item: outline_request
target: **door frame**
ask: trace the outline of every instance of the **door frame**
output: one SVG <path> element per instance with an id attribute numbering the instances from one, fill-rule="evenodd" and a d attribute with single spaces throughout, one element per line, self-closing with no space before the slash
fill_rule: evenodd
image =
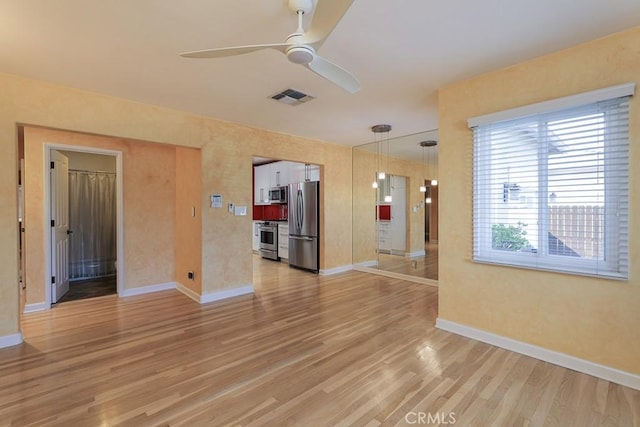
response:
<path id="1" fill-rule="evenodd" d="M 123 296 L 124 284 L 124 251 L 123 238 L 124 234 L 123 221 L 123 172 L 122 153 L 121 151 L 81 146 L 68 145 L 56 143 L 43 143 L 44 159 L 44 230 L 45 252 L 44 263 L 45 261 L 45 309 L 51 309 L 51 264 L 52 258 L 51 245 L 52 241 L 51 234 L 51 181 L 50 172 L 51 150 L 71 151 L 102 155 L 114 156 L 116 160 L 116 232 L 117 269 L 116 278 L 118 296 Z"/>
<path id="2" fill-rule="evenodd" d="M 51 150 L 50 154 L 55 165 L 55 169 L 49 169 L 49 173 L 52 186 L 50 211 L 54 213 L 49 230 L 51 231 L 52 247 L 51 246 L 52 260 L 51 265 L 52 271 L 51 276 L 56 278 L 55 283 L 51 283 L 52 303 L 57 302 L 69 289 L 70 278 L 69 275 L 69 256 L 70 252 L 69 247 L 70 238 L 69 217 L 69 210 L 70 206 L 69 195 L 69 158 L 66 153 L 58 150 Z M 57 300 L 52 299 L 55 292 Z M 65 248 L 60 252 L 60 245 Z M 64 259 L 57 259 L 59 255 Z M 64 261 L 67 265 L 62 265 Z M 56 292 L 52 291 L 56 288 Z"/>

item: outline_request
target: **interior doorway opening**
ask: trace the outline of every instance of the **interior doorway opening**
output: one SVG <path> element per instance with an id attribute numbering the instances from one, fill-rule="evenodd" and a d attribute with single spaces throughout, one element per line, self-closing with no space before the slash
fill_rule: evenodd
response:
<path id="1" fill-rule="evenodd" d="M 19 197 L 18 210 L 20 277 L 20 312 L 27 313 L 48 309 L 66 294 L 66 286 L 78 284 L 83 281 L 93 281 L 88 285 L 96 287 L 95 281 L 111 283 L 101 283 L 97 286 L 110 287 L 108 291 L 96 289 L 83 288 L 82 297 L 98 296 L 107 292 L 123 295 L 123 208 L 122 151 L 85 146 L 31 141 L 25 142 L 26 127 L 18 126 Z M 108 255 L 91 256 L 91 251 L 105 239 L 105 235 L 98 235 L 88 227 L 87 221 L 93 219 L 100 224 L 104 215 L 86 200 L 77 201 L 74 214 L 74 197 L 69 198 L 69 190 L 73 183 L 78 184 L 81 189 L 89 199 L 97 197 L 97 191 L 80 182 L 83 175 L 99 176 L 102 171 L 108 182 L 107 189 L 100 190 L 111 194 L 109 212 L 105 215 L 111 218 L 109 236 L 111 248 Z M 58 154 L 68 159 L 58 170 L 55 165 Z M 66 196 L 57 197 L 55 193 L 56 187 L 66 188 Z M 84 223 L 76 218 L 78 212 L 84 216 Z M 54 175 L 55 170 L 59 171 L 67 168 L 65 172 Z M 84 162 L 78 166 L 77 158 L 82 158 Z M 57 206 L 55 200 L 63 201 Z M 60 252 L 68 255 L 59 257 Z M 76 296 L 68 299 L 80 299 Z"/>
<path id="2" fill-rule="evenodd" d="M 46 277 L 51 279 L 47 301 L 49 305 L 68 301 L 118 293 L 121 288 L 118 278 L 118 250 L 120 246 L 118 213 L 121 209 L 121 183 L 119 169 L 121 165 L 121 154 L 114 151 L 81 147 L 45 145 L 45 154 L 49 156 L 45 164 L 45 194 L 47 198 L 45 209 L 51 229 L 47 254 L 49 259 L 45 262 L 51 271 Z"/>
<path id="3" fill-rule="evenodd" d="M 67 203 L 68 213 L 68 259 L 67 263 L 68 275 L 68 285 L 63 293 L 52 294 L 52 303 L 57 303 L 107 295 L 117 293 L 116 263 L 117 259 L 116 206 L 116 156 L 74 151 L 54 150 L 68 158 L 68 199 Z M 52 185 L 52 202 L 56 186 Z"/>

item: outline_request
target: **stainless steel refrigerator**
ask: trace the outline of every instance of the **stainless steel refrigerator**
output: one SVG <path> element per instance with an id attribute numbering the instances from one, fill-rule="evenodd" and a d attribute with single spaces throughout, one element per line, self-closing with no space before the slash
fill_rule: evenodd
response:
<path id="1" fill-rule="evenodd" d="M 289 233 L 289 265 L 295 267 L 315 272 L 319 272 L 319 182 L 303 182 L 289 185 L 288 213 Z"/>

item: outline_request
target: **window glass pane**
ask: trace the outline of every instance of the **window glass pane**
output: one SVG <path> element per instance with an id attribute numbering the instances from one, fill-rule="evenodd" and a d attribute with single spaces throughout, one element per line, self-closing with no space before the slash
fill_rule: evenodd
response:
<path id="1" fill-rule="evenodd" d="M 537 216 L 538 206 L 539 183 L 538 170 L 538 123 L 529 122 L 495 131 L 491 137 L 492 145 L 491 166 L 489 172 L 492 184 L 492 204 L 494 208 L 491 220 L 492 242 L 492 249 L 504 250 L 515 252 L 534 252 L 537 246 L 538 224 Z"/>
<path id="2" fill-rule="evenodd" d="M 551 141 L 548 159 L 548 204 L 549 208 L 548 221 L 549 254 L 554 255 L 604 260 L 604 245 L 600 243 L 605 241 L 604 212 L 605 192 L 604 179 L 604 129 L 605 125 L 603 113 L 549 122 L 548 127 Z"/>
<path id="3" fill-rule="evenodd" d="M 619 98 L 589 105 L 494 123 L 478 125 L 474 130 L 474 260 L 543 269 L 626 278 L 628 266 L 628 98 Z"/>

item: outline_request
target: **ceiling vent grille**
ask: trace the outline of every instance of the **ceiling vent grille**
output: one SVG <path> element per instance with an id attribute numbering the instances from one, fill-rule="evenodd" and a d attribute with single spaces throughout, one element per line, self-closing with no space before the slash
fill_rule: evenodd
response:
<path id="1" fill-rule="evenodd" d="M 298 91 L 293 89 L 287 89 L 283 91 L 272 96 L 270 98 L 282 103 L 288 105 L 294 106 L 302 104 L 315 99 L 314 97 Z"/>

